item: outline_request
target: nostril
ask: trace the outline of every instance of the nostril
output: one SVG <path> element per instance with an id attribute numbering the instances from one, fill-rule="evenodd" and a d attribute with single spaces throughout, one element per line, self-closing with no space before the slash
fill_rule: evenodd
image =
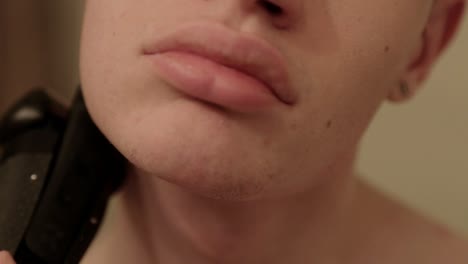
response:
<path id="1" fill-rule="evenodd" d="M 275 16 L 279 16 L 283 14 L 284 12 L 282 8 L 274 3 L 271 2 L 266 0 L 258 0 L 259 4 L 264 8 L 271 14 Z"/>

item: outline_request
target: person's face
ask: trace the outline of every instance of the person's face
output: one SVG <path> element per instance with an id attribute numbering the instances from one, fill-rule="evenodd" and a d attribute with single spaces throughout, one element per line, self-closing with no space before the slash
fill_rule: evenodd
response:
<path id="1" fill-rule="evenodd" d="M 83 91 L 91 114 L 100 129 L 134 166 L 146 173 L 158 176 L 204 195 L 232 199 L 241 199 L 290 193 L 308 188 L 348 164 L 365 129 L 381 103 L 395 90 L 408 66 L 414 58 L 432 3 L 426 0 L 343 0 L 339 1 L 317 0 L 277 0 L 273 1 L 284 10 L 282 14 L 271 14 L 262 1 L 242 0 L 87 0 L 82 42 L 81 68 Z M 224 27 L 233 33 L 261 39 L 276 49 L 283 57 L 291 89 L 297 96 L 293 104 L 285 104 L 270 94 L 262 94 L 267 104 L 253 104 L 253 108 L 235 108 L 240 104 L 229 105 L 229 94 L 221 94 L 219 109 L 183 92 L 184 81 L 167 75 L 156 66 L 157 57 L 144 54 L 148 47 L 174 32 L 194 25 L 199 28 L 207 26 Z M 168 56 L 167 60 L 187 66 L 187 60 Z M 200 72 L 197 62 L 185 71 Z M 209 45 L 205 35 L 195 31 Z"/>

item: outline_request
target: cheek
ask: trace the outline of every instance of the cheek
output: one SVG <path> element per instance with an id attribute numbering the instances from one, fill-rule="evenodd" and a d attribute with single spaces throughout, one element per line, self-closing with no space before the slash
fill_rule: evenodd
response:
<path id="1" fill-rule="evenodd" d="M 414 14 L 423 14 L 418 9 L 425 5 L 418 1 L 395 3 L 398 1 L 374 1 L 363 7 L 366 1 L 346 6 L 340 1 L 329 3 L 327 16 L 319 15 L 311 17 L 310 24 L 319 24 L 323 27 L 308 27 L 308 31 L 293 38 L 292 43 L 300 43 L 289 50 L 289 56 L 293 66 L 292 73 L 296 82 L 296 86 L 302 88 L 301 92 L 304 111 L 311 120 L 318 120 L 320 127 L 332 120 L 333 127 L 327 133 L 334 134 L 329 138 L 334 138 L 344 144 L 357 142 L 381 103 L 398 82 L 408 63 L 408 58 L 419 39 L 424 23 L 424 16 L 414 17 Z M 379 12 L 379 10 L 394 10 L 394 12 Z"/>

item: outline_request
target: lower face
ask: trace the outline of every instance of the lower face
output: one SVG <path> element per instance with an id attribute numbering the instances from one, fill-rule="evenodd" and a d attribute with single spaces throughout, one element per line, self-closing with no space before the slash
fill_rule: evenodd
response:
<path id="1" fill-rule="evenodd" d="M 275 28 L 267 16 L 258 12 L 242 13 L 241 1 L 163 0 L 87 0 L 81 54 L 81 80 L 86 102 L 94 121 L 108 138 L 136 169 L 151 177 L 159 177 L 208 197 L 239 200 L 285 195 L 310 188 L 349 165 L 359 141 L 374 114 L 408 64 L 409 55 L 419 39 L 430 2 L 423 0 L 304 1 L 302 17 L 287 30 Z M 183 93 L 156 70 L 152 58 L 142 52 L 144 46 L 158 38 L 195 23 L 221 25 L 233 31 L 249 34 L 265 40 L 284 56 L 291 87 L 297 94 L 297 102 L 290 106 L 277 101 L 261 111 L 241 112 L 195 98 Z"/>

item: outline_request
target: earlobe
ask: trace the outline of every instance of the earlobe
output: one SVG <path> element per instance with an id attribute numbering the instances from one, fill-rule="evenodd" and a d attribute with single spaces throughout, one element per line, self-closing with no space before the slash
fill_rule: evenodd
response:
<path id="1" fill-rule="evenodd" d="M 393 102 L 400 102 L 412 97 L 427 78 L 435 64 L 437 60 L 453 39 L 463 17 L 465 6 L 465 0 L 439 0 L 434 6 L 423 31 L 420 38 L 420 43 L 413 57 L 409 62 L 407 68 L 397 83 L 389 92 L 388 99 Z M 406 93 L 402 93 L 402 82 L 408 88 Z"/>
<path id="2" fill-rule="evenodd" d="M 388 96 L 388 100 L 395 103 L 399 102 L 403 102 L 406 101 L 412 97 L 414 93 L 414 90 L 407 81 L 403 80 L 401 80 L 393 87 L 392 88 Z"/>
<path id="3" fill-rule="evenodd" d="M 422 34 L 420 43 L 419 43 L 415 53 L 409 63 L 402 77 L 394 83 L 390 89 L 387 99 L 391 102 L 398 103 L 405 102 L 413 97 L 413 96 L 417 91 L 421 84 L 426 78 L 428 74 L 429 69 L 427 60 L 428 60 L 427 33 L 425 30 Z"/>

